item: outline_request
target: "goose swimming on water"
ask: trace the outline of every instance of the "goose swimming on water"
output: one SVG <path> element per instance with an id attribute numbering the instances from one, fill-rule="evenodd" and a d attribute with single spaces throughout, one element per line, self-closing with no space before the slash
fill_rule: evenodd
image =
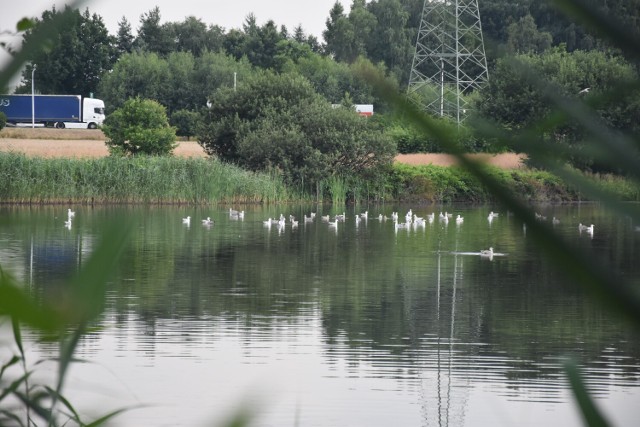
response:
<path id="1" fill-rule="evenodd" d="M 480 256 L 485 257 L 493 257 L 494 253 L 493 251 L 493 247 L 491 247 L 487 250 L 481 250 L 480 252 Z"/>
<path id="2" fill-rule="evenodd" d="M 184 218 L 182 218 L 182 223 L 185 224 L 189 225 L 190 224 L 190 220 L 191 218 L 192 217 L 188 216 Z"/>

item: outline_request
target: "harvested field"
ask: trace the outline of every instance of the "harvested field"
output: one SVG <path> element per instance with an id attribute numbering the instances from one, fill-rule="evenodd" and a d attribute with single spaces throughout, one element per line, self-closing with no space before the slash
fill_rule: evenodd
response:
<path id="1" fill-rule="evenodd" d="M 16 152 L 23 153 L 29 156 L 79 158 L 104 157 L 109 154 L 103 133 L 99 130 L 74 129 L 14 128 L 5 128 L 0 133 L 0 152 Z M 456 161 L 451 156 L 444 154 L 406 154 L 396 156 L 396 162 L 414 165 L 429 165 L 448 166 L 455 165 Z M 515 169 L 523 167 L 522 162 L 524 156 L 512 153 L 505 153 L 496 155 L 486 154 L 470 154 L 470 156 L 491 165 L 507 169 Z M 179 141 L 174 153 L 178 156 L 187 157 L 206 157 L 205 152 L 196 141 Z"/>
<path id="2" fill-rule="evenodd" d="M 16 152 L 23 153 L 28 156 L 78 158 L 88 158 L 103 157 L 109 155 L 108 149 L 104 142 L 106 136 L 99 130 L 78 129 L 12 128 L 5 128 L 0 133 L 0 152 Z M 178 141 L 178 145 L 174 151 L 177 156 L 190 157 L 206 157 L 205 152 L 196 141 Z"/>
<path id="3" fill-rule="evenodd" d="M 469 157 L 487 164 L 505 169 L 516 169 L 524 167 L 523 161 L 526 157 L 520 154 L 510 153 L 494 154 L 479 153 L 477 154 L 468 154 Z M 438 154 L 432 153 L 430 154 L 401 154 L 396 157 L 396 162 L 412 165 L 421 165 L 452 166 L 458 162 L 451 156 L 446 154 Z"/>

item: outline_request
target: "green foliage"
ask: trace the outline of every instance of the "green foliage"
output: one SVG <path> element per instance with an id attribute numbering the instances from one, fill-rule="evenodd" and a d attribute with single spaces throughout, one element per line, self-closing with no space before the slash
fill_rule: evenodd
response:
<path id="1" fill-rule="evenodd" d="M 200 114 L 197 112 L 184 109 L 183 110 L 179 110 L 172 113 L 170 119 L 170 124 L 176 128 L 176 135 L 189 138 L 196 134 L 197 127 L 200 120 Z"/>
<path id="2" fill-rule="evenodd" d="M 31 55 L 30 60 L 32 64 L 38 64 L 35 78 L 36 90 L 44 94 L 80 94 L 86 96 L 96 92 L 102 74 L 109 70 L 114 62 L 116 53 L 115 38 L 109 34 L 101 17 L 95 14 L 90 15 L 88 8 L 82 13 L 66 5 L 63 11 L 58 11 L 54 8 L 50 11 L 43 12 L 41 19 L 35 21 L 35 25 L 27 31 L 24 37 L 25 42 L 38 47 Z M 30 92 L 33 66 L 28 65 L 23 72 L 23 86 L 17 92 Z M 54 37 L 49 38 L 46 45 L 33 42 L 42 38 L 55 22 L 62 22 L 60 29 Z"/>
<path id="3" fill-rule="evenodd" d="M 127 100 L 121 109 L 119 109 L 107 117 L 103 126 L 103 132 L 108 139 L 106 143 L 112 153 L 159 155 L 169 155 L 175 147 L 176 134 L 175 129 L 169 125 L 164 107 L 155 101 L 138 98 Z"/>
<path id="4" fill-rule="evenodd" d="M 72 423 L 79 425 L 101 425 L 120 413 L 122 409 L 107 414 L 90 424 L 83 420 L 73 406 L 63 395 L 63 387 L 67 373 L 74 358 L 73 354 L 81 337 L 86 331 L 89 325 L 101 315 L 106 296 L 107 282 L 116 269 L 130 233 L 131 225 L 113 224 L 107 231 L 80 271 L 60 293 L 57 298 L 52 298 L 45 303 L 37 302 L 23 291 L 24 287 L 0 269 L 0 320 L 10 319 L 15 343 L 18 350 L 9 360 L 0 366 L 0 383 L 5 384 L 5 374 L 8 378 L 14 369 L 22 369 L 21 375 L 12 379 L 9 385 L 0 389 L 0 425 L 38 425 L 42 422 L 50 426 L 60 426 Z M 57 339 L 61 343 L 57 360 L 57 377 L 53 385 L 31 380 L 34 365 L 28 361 L 23 346 L 21 329 L 23 324 L 40 331 L 49 339 Z M 11 410 L 8 401 L 14 399 L 24 406 L 23 410 Z"/>
<path id="5" fill-rule="evenodd" d="M 199 142 L 209 154 L 253 170 L 272 170 L 282 174 L 288 183 L 314 191 L 320 181 L 336 174 L 363 176 L 374 174 L 376 170 L 390 162 L 395 151 L 392 142 L 370 122 L 348 109 L 340 108 L 334 109 L 315 92 L 307 80 L 297 75 L 277 75 L 270 73 L 256 74 L 245 81 L 236 90 L 220 89 L 211 97 L 212 103 L 209 114 L 198 135 Z"/>
<path id="6" fill-rule="evenodd" d="M 399 153 L 403 154 L 418 153 L 438 153 L 442 152 L 442 147 L 437 138 L 432 135 L 426 135 L 412 127 L 404 125 L 401 122 L 395 121 L 386 128 L 386 132 L 396 144 Z M 491 151 L 497 151 L 498 146 L 493 146 L 486 144 L 475 135 L 472 128 L 464 125 L 457 126 L 448 118 L 439 119 L 443 126 L 449 127 L 451 132 L 455 137 L 458 145 L 465 151 L 469 153 Z"/>
<path id="7" fill-rule="evenodd" d="M 122 106 L 128 98 L 138 97 L 156 100 L 166 107 L 169 113 L 182 109 L 197 110 L 205 106 L 207 101 L 207 96 L 221 86 L 232 87 L 234 83 L 234 72 L 240 81 L 250 73 L 251 67 L 246 60 L 236 61 L 228 55 L 208 52 L 197 58 L 189 52 L 178 52 L 162 57 L 155 53 L 141 52 L 134 52 L 122 56 L 114 66 L 113 70 L 103 77 L 99 89 L 100 96 L 111 111 Z"/>
<path id="8" fill-rule="evenodd" d="M 351 63 L 361 56 L 375 63 L 384 63 L 398 81 L 405 83 L 408 77 L 414 46 L 417 29 L 408 26 L 411 17 L 400 0 L 382 0 L 367 2 L 355 0 L 348 14 L 344 13 L 344 8 L 340 2 L 336 2 L 330 11 L 323 34 L 326 44 L 325 50 L 337 61 Z"/>
<path id="9" fill-rule="evenodd" d="M 5 127 L 7 122 L 7 118 L 5 114 L 2 112 L 0 112 L 0 130 L 1 130 Z"/>
<path id="10" fill-rule="evenodd" d="M 588 131 L 575 120 L 566 120 L 566 114 L 558 109 L 557 100 L 561 97 L 575 101 L 581 99 L 591 106 L 592 121 L 600 122 L 614 132 L 635 135 L 640 134 L 640 125 L 629 118 L 640 114 L 638 98 L 640 91 L 634 83 L 639 78 L 633 67 L 620 57 L 608 55 L 597 51 L 569 53 L 562 49 L 553 49 L 541 55 L 520 55 L 513 58 L 508 57 L 498 61 L 489 84 L 484 88 L 478 112 L 500 125 L 506 131 L 525 131 L 538 139 L 540 145 L 581 170 L 619 172 L 619 168 L 612 164 L 605 166 L 599 159 L 600 154 L 591 151 Z M 523 150 L 520 138 L 516 137 L 509 142 L 512 149 Z M 554 122 L 542 127 L 536 127 L 542 120 L 551 117 Z M 615 88 L 625 86 L 622 92 Z"/>
<path id="11" fill-rule="evenodd" d="M 532 16 L 528 15 L 509 25 L 507 32 L 508 33 L 507 46 L 508 51 L 513 54 L 536 53 L 541 53 L 550 48 L 552 43 L 552 37 L 550 33 L 539 31 Z"/>
<path id="12" fill-rule="evenodd" d="M 214 160 L 174 157 L 151 157 L 147 156 L 127 157 L 110 156 L 96 159 L 62 159 L 30 158 L 16 153 L 1 153 L 0 158 L 0 199 L 7 203 L 150 203 L 159 204 L 182 203 L 203 204 L 224 203 L 281 202 L 301 199 L 301 195 L 290 192 L 280 178 L 266 174 L 257 174 Z"/>

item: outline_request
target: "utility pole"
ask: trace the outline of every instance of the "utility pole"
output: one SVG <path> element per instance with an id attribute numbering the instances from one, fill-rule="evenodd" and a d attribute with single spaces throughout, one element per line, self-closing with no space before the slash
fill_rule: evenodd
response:
<path id="1" fill-rule="evenodd" d="M 31 102 L 32 100 L 32 128 L 35 128 L 35 90 L 34 77 L 36 69 L 36 64 L 33 64 L 32 71 L 32 97 Z"/>
<path id="2" fill-rule="evenodd" d="M 408 93 L 411 99 L 419 105 L 423 110 L 442 117 L 450 117 L 460 124 L 469 111 L 465 97 L 482 86 L 489 80 L 480 17 L 477 0 L 425 0 L 416 45 L 409 82 Z"/>

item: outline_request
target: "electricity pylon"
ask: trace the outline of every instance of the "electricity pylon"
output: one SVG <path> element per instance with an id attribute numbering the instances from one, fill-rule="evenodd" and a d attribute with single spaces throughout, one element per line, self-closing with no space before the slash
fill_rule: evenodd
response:
<path id="1" fill-rule="evenodd" d="M 481 87 L 488 79 L 488 73 L 480 17 L 477 0 L 425 0 L 420 24 L 409 82 L 408 92 L 411 99 L 426 111 L 439 116 L 448 116 L 461 123 L 468 112 L 466 97 L 473 91 Z"/>

